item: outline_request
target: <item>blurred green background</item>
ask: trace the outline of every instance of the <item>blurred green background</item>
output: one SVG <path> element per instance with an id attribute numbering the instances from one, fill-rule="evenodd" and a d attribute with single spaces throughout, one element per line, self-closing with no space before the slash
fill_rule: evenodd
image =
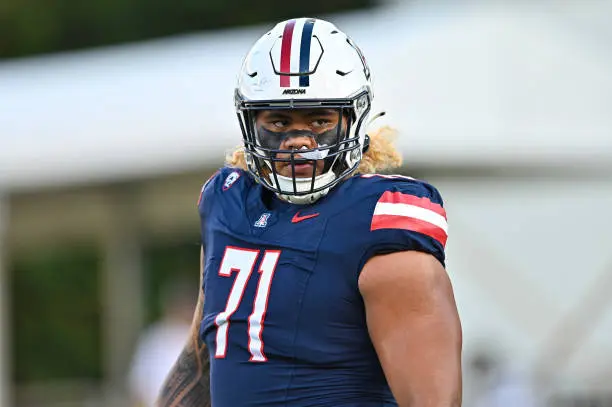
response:
<path id="1" fill-rule="evenodd" d="M 12 280 L 13 310 L 14 378 L 18 384 L 50 380 L 59 380 L 76 378 L 102 380 L 102 366 L 101 291 L 101 254 L 91 247 L 68 243 L 54 248 L 21 255 L 15 258 L 12 265 L 13 276 Z M 148 325 L 161 318 L 161 288 L 167 285 L 171 279 L 190 279 L 194 288 L 198 286 L 199 237 L 194 236 L 184 242 L 175 242 L 151 244 L 144 248 L 143 255 L 145 273 L 144 290 L 145 307 L 144 325 Z"/>
<path id="2" fill-rule="evenodd" d="M 3 0 L 0 5 L 0 57 L 5 58 L 115 44 L 131 41 L 136 41 L 188 32 L 234 27 L 285 19 L 297 16 L 316 15 L 373 6 L 374 0 L 324 0 L 296 1 L 266 0 L 256 1 L 240 0 L 229 3 L 225 0 L 185 0 L 179 1 L 157 0 L 84 0 Z"/>

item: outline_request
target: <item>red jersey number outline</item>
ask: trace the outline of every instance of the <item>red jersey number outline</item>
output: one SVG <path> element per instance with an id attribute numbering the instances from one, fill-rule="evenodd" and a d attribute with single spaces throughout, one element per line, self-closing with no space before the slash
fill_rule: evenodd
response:
<path id="1" fill-rule="evenodd" d="M 225 358 L 227 350 L 228 332 L 231 317 L 242 302 L 245 290 L 257 260 L 260 256 L 260 250 L 239 248 L 231 246 L 227 246 L 220 265 L 218 274 L 223 277 L 229 277 L 235 272 L 237 273 L 227 299 L 225 309 L 216 315 L 215 322 L 217 328 L 215 358 Z M 251 355 L 249 362 L 266 362 L 267 359 L 263 351 L 264 346 L 262 335 L 272 280 L 281 252 L 277 250 L 265 250 L 261 261 L 259 270 L 260 276 L 255 296 L 253 302 L 253 310 L 248 319 L 248 348 Z"/>

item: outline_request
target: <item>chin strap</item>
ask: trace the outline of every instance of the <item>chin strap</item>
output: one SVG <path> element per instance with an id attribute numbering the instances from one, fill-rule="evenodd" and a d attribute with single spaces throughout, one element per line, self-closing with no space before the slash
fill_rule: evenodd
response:
<path id="1" fill-rule="evenodd" d="M 293 191 L 293 179 L 288 177 L 277 175 L 279 189 L 284 192 L 276 193 L 280 198 L 291 203 L 298 204 L 309 204 L 314 202 L 324 196 L 329 192 L 329 188 L 325 188 L 321 191 L 299 195 L 295 195 L 287 193 L 289 191 Z M 315 177 L 314 189 L 331 183 L 335 178 L 335 174 L 331 171 Z M 309 190 L 312 183 L 312 178 L 296 178 L 296 185 L 298 192 L 305 192 Z M 272 183 L 275 182 L 271 180 Z"/>
<path id="2" fill-rule="evenodd" d="M 305 195 L 298 196 L 294 195 L 290 195 L 278 194 L 277 195 L 280 199 L 284 200 L 292 204 L 303 205 L 311 204 L 315 202 L 319 199 L 326 195 L 329 191 L 329 189 L 325 189 L 327 190 L 320 191 L 316 193 Z"/>

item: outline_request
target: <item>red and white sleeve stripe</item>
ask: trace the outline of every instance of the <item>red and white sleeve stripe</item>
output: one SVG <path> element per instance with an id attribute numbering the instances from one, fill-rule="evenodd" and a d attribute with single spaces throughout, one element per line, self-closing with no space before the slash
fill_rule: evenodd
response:
<path id="1" fill-rule="evenodd" d="M 424 234 L 438 241 L 444 247 L 446 243 L 448 235 L 448 229 L 445 209 L 439 204 L 432 202 L 429 198 L 423 197 L 419 197 L 399 192 L 386 191 L 377 202 L 373 215 L 371 225 L 371 231 L 383 229 L 402 229 L 416 232 Z"/>

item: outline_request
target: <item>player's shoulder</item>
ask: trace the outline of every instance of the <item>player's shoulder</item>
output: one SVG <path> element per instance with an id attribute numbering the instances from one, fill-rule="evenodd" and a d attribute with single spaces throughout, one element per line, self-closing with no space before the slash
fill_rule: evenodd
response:
<path id="1" fill-rule="evenodd" d="M 425 181 L 401 175 L 364 174 L 354 176 L 348 184 L 345 196 L 350 197 L 350 224 L 354 225 L 353 236 L 361 236 L 365 248 L 363 262 L 373 255 L 397 251 L 414 250 L 433 254 L 443 265 L 445 257 L 444 250 L 448 235 L 448 229 L 445 210 L 442 198 L 436 187 Z"/>
<path id="2" fill-rule="evenodd" d="M 252 181 L 248 172 L 238 167 L 224 166 L 219 169 L 203 183 L 198 201 L 198 206 L 200 206 L 208 199 L 210 200 L 213 196 L 222 194 L 232 189 L 241 189 L 245 184 L 250 185 Z"/>
<path id="3" fill-rule="evenodd" d="M 248 173 L 244 169 L 236 167 L 229 166 L 225 166 L 218 169 L 204 184 L 203 189 L 207 188 L 210 184 L 216 188 L 220 187 L 222 191 L 228 190 L 241 178 L 248 178 Z"/>
<path id="4" fill-rule="evenodd" d="M 444 203 L 441 195 L 437 188 L 428 182 L 403 175 L 385 174 L 360 174 L 352 177 L 350 185 L 348 185 L 352 195 L 359 201 L 371 202 L 372 200 L 385 202 L 392 202 L 415 203 L 426 200 L 438 206 L 443 207 Z"/>

